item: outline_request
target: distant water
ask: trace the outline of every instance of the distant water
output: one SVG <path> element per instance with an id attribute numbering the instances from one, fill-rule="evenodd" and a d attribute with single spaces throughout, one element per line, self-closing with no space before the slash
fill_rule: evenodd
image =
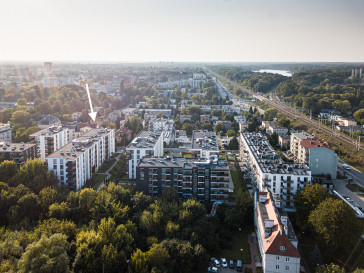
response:
<path id="1" fill-rule="evenodd" d="M 292 75 L 293 74 L 289 71 L 281 70 L 277 70 L 263 69 L 259 69 L 261 70 L 254 71 L 252 72 L 257 72 L 264 73 L 264 72 L 268 73 L 279 74 L 284 76 L 291 77 Z"/>

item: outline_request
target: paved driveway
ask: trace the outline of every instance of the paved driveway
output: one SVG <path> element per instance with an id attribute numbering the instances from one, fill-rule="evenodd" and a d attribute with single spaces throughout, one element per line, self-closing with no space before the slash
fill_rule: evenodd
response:
<path id="1" fill-rule="evenodd" d="M 360 207 L 364 209 L 364 200 L 353 193 L 353 192 L 344 186 L 348 183 L 346 183 L 345 180 L 341 180 L 337 179 L 338 180 L 333 180 L 334 186 L 335 186 L 335 190 L 341 194 L 341 195 L 345 195 L 349 197 Z"/>

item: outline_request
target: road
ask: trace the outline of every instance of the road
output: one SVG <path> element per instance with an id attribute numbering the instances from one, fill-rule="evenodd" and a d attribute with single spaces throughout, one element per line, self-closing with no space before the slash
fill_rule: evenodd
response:
<path id="1" fill-rule="evenodd" d="M 364 174 L 361 172 L 352 167 L 348 170 L 343 169 L 342 164 L 345 164 L 345 162 L 339 159 L 338 162 L 338 170 L 346 174 L 350 179 L 350 177 L 353 178 L 353 182 L 356 183 L 361 186 L 364 187 Z"/>
<path id="2" fill-rule="evenodd" d="M 219 77 L 223 79 L 227 82 L 232 86 L 240 89 L 244 92 L 250 95 L 272 107 L 277 109 L 290 116 L 294 116 L 298 119 L 315 128 L 329 135 L 335 135 L 336 133 L 336 138 L 342 142 L 350 146 L 355 148 L 355 142 L 349 137 L 341 133 L 335 132 L 329 128 L 321 125 L 316 121 L 311 119 L 303 114 L 288 106 L 279 100 L 275 93 L 271 94 L 271 100 L 255 93 L 230 80 L 225 77 L 215 73 L 207 69 L 206 70 L 210 73 L 216 77 Z M 360 151 L 364 151 L 364 147 L 360 147 Z"/>

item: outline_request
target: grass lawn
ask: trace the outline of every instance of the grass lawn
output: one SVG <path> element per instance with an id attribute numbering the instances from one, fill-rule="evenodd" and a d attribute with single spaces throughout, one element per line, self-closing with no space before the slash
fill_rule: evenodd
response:
<path id="1" fill-rule="evenodd" d="M 246 190 L 246 185 L 239 167 L 237 167 L 235 162 L 229 162 L 231 176 L 233 181 L 234 187 L 234 191 L 241 189 L 242 190 Z"/>
<path id="2" fill-rule="evenodd" d="M 364 192 L 364 188 L 361 187 L 356 184 L 346 184 L 345 186 L 350 190 L 353 192 Z"/>
<path id="3" fill-rule="evenodd" d="M 112 158 L 114 159 L 110 159 L 104 162 L 101 166 L 98 171 L 98 173 L 105 173 L 116 161 L 116 159 Z"/>
<path id="4" fill-rule="evenodd" d="M 357 196 L 364 197 L 364 193 L 361 193 L 356 195 L 359 195 Z"/>
<path id="5" fill-rule="evenodd" d="M 95 174 L 91 177 L 92 178 L 88 180 L 84 186 L 84 188 L 93 188 L 94 190 L 98 190 L 97 189 L 101 184 L 107 176 L 108 175 L 99 174 Z"/>
<path id="6" fill-rule="evenodd" d="M 244 264 L 250 264 L 251 260 L 250 249 L 248 241 L 248 236 L 252 231 L 251 229 L 247 230 L 243 229 L 241 232 L 237 231 L 236 233 L 232 234 L 232 238 L 230 242 L 228 242 L 232 244 L 232 248 L 230 249 L 222 249 L 216 252 L 212 253 L 211 257 L 215 257 L 219 259 L 223 257 L 227 259 L 228 262 L 231 258 L 235 262 L 242 259 Z M 243 249 L 243 255 L 241 254 L 241 250 L 239 249 Z"/>

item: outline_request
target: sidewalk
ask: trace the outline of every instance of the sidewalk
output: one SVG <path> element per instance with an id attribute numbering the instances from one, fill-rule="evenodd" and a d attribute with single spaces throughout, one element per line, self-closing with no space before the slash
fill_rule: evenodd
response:
<path id="1" fill-rule="evenodd" d="M 118 154 L 115 159 L 116 159 L 115 163 L 104 173 L 98 173 L 96 174 L 106 175 L 107 175 L 107 176 L 104 181 L 109 179 L 111 177 L 110 170 L 112 170 L 119 160 L 120 160 L 121 154 Z M 103 184 L 104 186 L 104 182 L 102 182 L 98 188 L 97 191 L 102 187 Z"/>
<path id="2" fill-rule="evenodd" d="M 250 233 L 248 237 L 248 242 L 250 247 L 251 259 L 251 264 L 244 264 L 244 269 L 247 268 L 251 268 L 253 273 L 254 273 L 258 272 L 256 271 L 255 256 L 259 256 L 259 251 L 256 243 L 254 238 Z"/>

